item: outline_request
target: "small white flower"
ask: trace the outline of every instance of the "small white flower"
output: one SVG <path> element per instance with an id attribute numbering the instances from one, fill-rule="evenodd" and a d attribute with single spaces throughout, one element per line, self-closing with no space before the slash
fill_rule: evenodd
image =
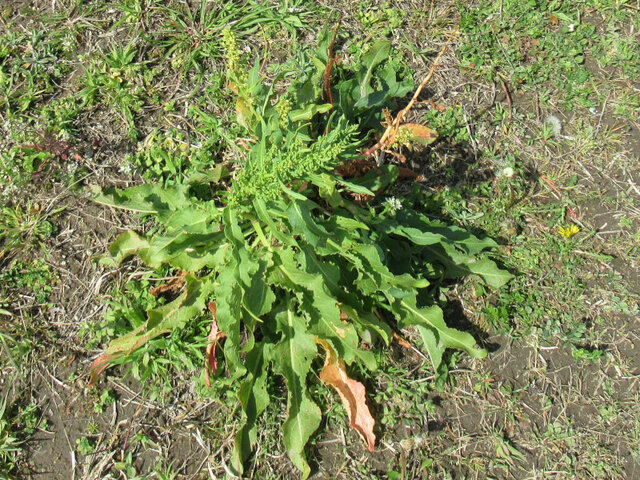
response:
<path id="1" fill-rule="evenodd" d="M 124 164 L 120 165 L 119 170 L 121 173 L 128 174 L 132 173 L 132 169 L 131 165 L 127 163 L 128 164 Z"/>
<path id="2" fill-rule="evenodd" d="M 575 30 L 575 24 L 571 23 L 573 24 L 569 24 L 568 27 L 567 26 L 569 32 L 574 32 Z"/>
<path id="3" fill-rule="evenodd" d="M 385 204 L 390 210 L 395 211 L 401 210 L 403 206 L 402 205 L 401 201 L 395 197 L 389 197 L 385 200 Z"/>

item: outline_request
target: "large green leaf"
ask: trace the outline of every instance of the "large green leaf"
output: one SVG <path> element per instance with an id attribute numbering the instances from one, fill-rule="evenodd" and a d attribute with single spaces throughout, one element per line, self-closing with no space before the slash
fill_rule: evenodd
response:
<path id="1" fill-rule="evenodd" d="M 269 402 L 269 395 L 266 388 L 267 370 L 263 357 L 264 343 L 260 342 L 246 355 L 244 364 L 247 370 L 247 375 L 240 385 L 238 391 L 237 396 L 241 404 L 243 417 L 242 424 L 236 435 L 234 443 L 234 450 L 232 456 L 232 464 L 237 474 L 242 474 L 244 465 L 257 441 L 257 419 L 267 406 Z"/>
<path id="2" fill-rule="evenodd" d="M 100 191 L 99 188 L 93 188 L 93 192 L 100 192 L 93 195 L 92 199 L 93 201 L 116 208 L 125 209 L 142 213 L 159 215 L 157 216 L 162 222 L 166 216 L 178 210 L 192 206 L 192 201 L 188 194 L 190 188 L 186 185 L 177 185 L 169 188 L 159 184 L 148 183 L 124 190 L 118 189 L 112 189 L 105 191 Z"/>
<path id="3" fill-rule="evenodd" d="M 348 323 L 341 321 L 338 300 L 327 292 L 323 276 L 319 274 L 312 274 L 300 270 L 293 251 L 289 250 L 284 250 L 277 253 L 281 263 L 279 267 L 289 281 L 291 289 L 304 292 L 302 296 L 303 307 L 310 320 L 307 328 L 309 332 L 331 342 L 333 347 L 348 365 L 353 362 L 356 356 L 360 357 L 366 363 L 369 368 L 375 369 L 375 360 L 370 352 L 358 350 L 358 335 L 354 327 Z"/>
<path id="4" fill-rule="evenodd" d="M 109 250 L 112 257 L 109 259 L 113 264 L 118 265 L 125 259 L 133 254 L 137 254 L 145 257 L 149 247 L 149 243 L 147 239 L 139 235 L 132 230 L 128 230 L 119 235 L 110 246 Z M 155 265 L 159 267 L 159 262 Z"/>
<path id="5" fill-rule="evenodd" d="M 243 293 L 242 283 L 239 281 L 238 268 L 239 261 L 235 249 L 231 249 L 225 263 L 227 268 L 223 269 L 217 277 L 217 287 L 215 291 L 215 298 L 217 306 L 217 321 L 219 330 L 225 333 L 226 337 L 223 349 L 226 361 L 231 377 L 237 379 L 244 375 L 246 371 L 239 353 L 242 347 L 241 328 Z"/>
<path id="6" fill-rule="evenodd" d="M 464 351 L 475 358 L 481 358 L 486 356 L 486 350 L 475 347 L 476 342 L 471 334 L 448 327 L 445 322 L 442 311 L 437 305 L 422 308 L 417 306 L 415 296 L 396 300 L 390 307 L 402 327 L 414 325 L 429 329 L 435 336 L 431 337 L 421 332 L 427 349 L 435 368 L 437 368 L 442 357 L 442 352 L 447 348 L 454 348 Z"/>
<path id="7" fill-rule="evenodd" d="M 302 478 L 306 479 L 310 473 L 310 468 L 306 460 L 304 448 L 311 436 L 320 425 L 321 417 L 321 411 L 311 398 L 306 387 L 306 379 L 310 369 L 312 360 L 317 354 L 317 350 L 313 335 L 307 332 L 307 327 L 303 318 L 299 316 L 289 308 L 275 317 L 282 332 L 281 340 L 272 348 L 269 357 L 273 363 L 274 370 L 286 378 L 288 390 L 288 412 L 287 419 L 283 425 L 283 439 L 288 454 L 292 461 L 302 472 Z"/>
<path id="8" fill-rule="evenodd" d="M 362 58 L 362 63 L 366 70 L 364 72 L 360 80 L 359 87 L 359 98 L 362 99 L 373 89 L 370 84 L 373 74 L 373 70 L 381 63 L 388 58 L 391 48 L 391 43 L 387 40 L 380 40 L 372 46 Z"/>
<path id="9" fill-rule="evenodd" d="M 441 236 L 449 243 L 459 248 L 469 255 L 476 255 L 484 250 L 496 248 L 498 246 L 496 242 L 488 237 L 479 238 L 467 230 L 455 225 L 447 225 L 439 221 L 433 220 L 418 212 L 414 211 L 401 211 L 396 215 L 395 220 L 396 224 Z M 415 242 L 420 245 L 425 245 L 429 243 Z M 389 221 L 380 223 L 383 226 Z M 400 231 L 395 233 L 402 234 Z"/>
<path id="10" fill-rule="evenodd" d="M 499 288 L 513 278 L 513 275 L 507 271 L 499 268 L 493 261 L 487 258 L 478 260 L 476 257 L 470 256 L 458 250 L 452 245 L 445 243 L 441 243 L 436 245 L 429 245 L 424 247 L 424 251 L 428 254 L 429 259 L 438 261 L 445 266 L 445 276 L 448 278 L 459 278 L 471 274 L 477 275 L 485 281 L 490 286 L 494 288 Z"/>
<path id="11" fill-rule="evenodd" d="M 243 305 L 246 311 L 253 320 L 260 321 L 260 317 L 270 312 L 275 301 L 276 297 L 266 280 L 265 274 L 268 267 L 272 262 L 269 258 L 268 262 L 264 260 L 259 261 L 259 265 L 258 270 L 253 273 L 251 280 L 245 291 L 244 301 Z"/>

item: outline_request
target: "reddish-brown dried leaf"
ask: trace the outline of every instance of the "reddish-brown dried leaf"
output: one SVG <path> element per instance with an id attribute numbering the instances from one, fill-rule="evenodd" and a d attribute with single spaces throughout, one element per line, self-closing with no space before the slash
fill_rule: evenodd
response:
<path id="1" fill-rule="evenodd" d="M 185 279 L 188 272 L 184 271 L 180 271 L 179 275 L 171 278 L 168 282 L 158 285 L 149 289 L 150 294 L 156 297 L 165 293 L 170 292 L 179 292 L 185 284 Z"/>
<path id="2" fill-rule="evenodd" d="M 108 366 L 109 368 L 109 362 L 118 356 L 116 355 L 107 353 L 103 353 L 94 359 L 90 367 L 90 380 L 89 385 L 91 386 L 96 384 L 99 376 Z"/>
<path id="3" fill-rule="evenodd" d="M 407 146 L 411 148 L 418 148 L 426 146 L 434 142 L 438 139 L 438 133 L 434 130 L 424 125 L 412 123 L 407 123 L 400 126 L 400 131 L 409 132 L 409 136 L 405 134 L 400 136 L 409 139 Z"/>
<path id="4" fill-rule="evenodd" d="M 393 340 L 401 346 L 407 349 L 411 349 L 413 348 L 411 344 L 405 339 L 395 332 L 393 332 Z"/>
<path id="5" fill-rule="evenodd" d="M 207 362 L 205 366 L 204 380 L 207 387 L 210 387 L 210 373 L 214 373 L 217 371 L 216 348 L 218 340 L 227 337 L 225 333 L 220 331 L 218 327 L 216 315 L 217 309 L 215 302 L 209 302 L 208 307 L 213 316 L 210 332 L 208 338 L 208 344 L 206 348 L 206 354 Z"/>
<path id="6" fill-rule="evenodd" d="M 375 442 L 375 436 L 373 429 L 375 425 L 375 421 L 371 415 L 365 401 L 366 395 L 366 391 L 363 384 L 355 380 L 348 377 L 344 361 L 338 358 L 337 354 L 328 342 L 324 340 L 316 338 L 316 342 L 320 344 L 326 352 L 325 363 L 320 375 L 321 380 L 330 385 L 337 391 L 347 411 L 351 427 L 356 429 L 363 438 L 367 444 L 368 450 L 374 452 Z"/>

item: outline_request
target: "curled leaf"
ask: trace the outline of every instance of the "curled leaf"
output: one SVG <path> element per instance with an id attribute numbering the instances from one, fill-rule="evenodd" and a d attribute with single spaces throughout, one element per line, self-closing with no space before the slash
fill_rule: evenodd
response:
<path id="1" fill-rule="evenodd" d="M 373 429 L 375 425 L 375 421 L 371 415 L 365 401 L 366 395 L 366 391 L 363 384 L 355 380 L 348 377 L 344 361 L 338 358 L 337 353 L 326 340 L 316 338 L 316 342 L 321 345 L 326 352 L 325 363 L 320 375 L 320 379 L 334 388 L 339 395 L 347 411 L 351 427 L 355 429 L 363 438 L 367 444 L 368 450 L 373 452 L 375 445 L 375 436 Z"/>
<path id="2" fill-rule="evenodd" d="M 186 271 L 180 271 L 179 275 L 175 276 L 171 278 L 165 283 L 156 286 L 149 289 L 149 293 L 154 296 L 157 297 L 164 294 L 168 292 L 176 293 L 181 290 L 185 283 L 185 278 L 188 272 Z"/>
<path id="3" fill-rule="evenodd" d="M 169 303 L 147 311 L 147 321 L 127 334 L 112 340 L 104 353 L 95 359 L 90 368 L 91 384 L 95 384 L 99 375 L 115 360 L 124 360 L 133 352 L 153 339 L 159 336 L 181 328 L 193 317 L 200 314 L 205 305 L 204 300 L 211 295 L 214 283 L 205 278 L 198 278 L 189 273 L 185 278 L 185 292 Z"/>
<path id="4" fill-rule="evenodd" d="M 217 309 L 216 302 L 208 302 L 208 308 L 211 313 L 213 318 L 212 321 L 210 331 L 208 338 L 208 343 L 206 347 L 206 356 L 207 362 L 205 365 L 204 381 L 207 387 L 210 387 L 210 373 L 214 373 L 217 371 L 216 348 L 218 340 L 226 337 L 226 333 L 219 331 L 216 315 Z"/>
<path id="5" fill-rule="evenodd" d="M 96 384 L 99 376 L 105 369 L 109 367 L 111 361 L 117 357 L 117 355 L 107 353 L 103 353 L 94 359 L 90 367 L 90 380 L 89 385 L 92 386 Z"/>

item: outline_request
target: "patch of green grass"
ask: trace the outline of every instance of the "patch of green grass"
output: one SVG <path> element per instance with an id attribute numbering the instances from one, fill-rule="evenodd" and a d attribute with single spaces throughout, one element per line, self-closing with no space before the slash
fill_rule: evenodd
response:
<path id="1" fill-rule="evenodd" d="M 618 8 L 617 3 L 612 1 L 601 2 L 594 8 L 587 2 L 546 1 L 534 0 L 524 1 L 506 0 L 502 2 L 479 1 L 476 8 L 468 8 L 467 3 L 460 3 L 460 27 L 466 38 L 458 51 L 463 72 L 498 82 L 505 80 L 511 88 L 534 88 L 542 98 L 558 93 L 565 108 L 573 109 L 577 106 L 594 107 L 605 99 L 594 88 L 594 75 L 588 65 L 588 58 L 593 58 L 602 68 L 617 70 L 616 76 L 633 79 L 640 66 L 640 52 L 637 40 L 624 32 L 632 19 L 637 17 L 632 9 Z"/>
<path id="2" fill-rule="evenodd" d="M 11 256 L 17 251 L 29 250 L 38 245 L 45 252 L 44 241 L 54 235 L 56 228 L 48 219 L 60 211 L 48 212 L 43 206 L 27 201 L 26 206 L 0 206 L 0 258 Z"/>
<path id="3" fill-rule="evenodd" d="M 42 417 L 36 405 L 32 404 L 23 407 L 19 405 L 9 405 L 8 400 L 8 396 L 9 388 L 6 393 L 0 400 L 0 478 L 10 480 L 14 478 L 19 478 L 22 446 L 35 432 L 39 428 L 47 429 L 47 422 Z M 9 381 L 14 381 L 14 378 Z"/>
<path id="4" fill-rule="evenodd" d="M 440 136 L 447 139 L 447 141 L 466 142 L 470 141 L 469 131 L 466 126 L 463 107 L 459 105 L 442 111 L 435 109 L 429 110 L 424 117 L 424 122 L 439 133 Z"/>
<path id="5" fill-rule="evenodd" d="M 29 295 L 33 295 L 36 303 L 40 305 L 47 303 L 50 294 L 53 288 L 54 275 L 47 263 L 39 258 L 31 261 L 15 261 L 10 266 L 0 273 L 0 281 L 2 285 L 0 292 L 17 292 L 22 291 Z"/>
<path id="6" fill-rule="evenodd" d="M 75 48 L 75 43 L 69 35 L 60 30 L 52 30 L 35 26 L 31 29 L 26 31 L 14 25 L 9 23 L 0 35 L 0 111 L 4 111 L 8 115 L 23 113 L 41 102 L 55 91 L 56 86 L 71 69 L 69 61 L 72 52 Z"/>
<path id="7" fill-rule="evenodd" d="M 204 366 L 204 352 L 210 319 L 203 315 L 189 324 L 186 328 L 146 344 L 131 354 L 131 362 L 127 364 L 126 373 L 141 381 L 150 398 L 154 400 L 162 398 L 173 389 L 172 378 L 176 375 L 193 375 L 196 381 L 200 371 Z M 157 297 L 150 293 L 150 289 L 159 284 L 167 273 L 166 268 L 149 274 L 140 279 L 131 280 L 121 289 L 117 289 L 111 292 L 110 307 L 101 321 L 88 323 L 81 328 L 81 336 L 89 338 L 88 347 L 93 348 L 98 347 L 108 340 L 122 335 L 145 324 L 147 310 L 159 307 L 167 303 L 167 297 L 161 295 Z M 95 401 L 95 408 L 104 408 L 111 396 L 101 397 Z"/>
<path id="8" fill-rule="evenodd" d="M 403 25 L 407 16 L 407 12 L 393 6 L 391 2 L 384 2 L 378 6 L 369 2 L 359 2 L 356 14 L 363 30 L 369 34 L 372 38 L 387 37 L 396 33 Z"/>
<path id="9" fill-rule="evenodd" d="M 138 152 L 125 158 L 121 170 L 126 172 L 135 169 L 142 172 L 147 179 L 161 179 L 168 185 L 180 183 L 195 172 L 206 171 L 211 164 L 211 158 L 216 156 L 220 147 L 220 127 L 217 123 L 211 127 L 198 125 L 198 137 L 194 138 L 174 128 L 164 131 L 154 129 L 138 147 Z M 204 129 L 209 135 L 201 134 Z M 202 121 L 202 117 L 196 119 Z M 207 140 L 201 140 L 204 136 Z"/>
<path id="10" fill-rule="evenodd" d="M 154 70 L 147 67 L 145 63 L 137 59 L 138 51 L 134 44 L 130 43 L 126 45 L 115 45 L 106 53 L 90 59 L 83 59 L 89 63 L 80 84 L 84 87 L 77 93 L 84 106 L 92 106 L 101 104 L 118 114 L 131 139 L 135 140 L 140 136 L 135 123 L 145 102 L 148 88 L 154 83 Z"/>
<path id="11" fill-rule="evenodd" d="M 16 467 L 16 456 L 20 449 L 20 442 L 13 430 L 7 411 L 7 398 L 5 395 L 0 401 L 0 475 L 9 475 L 12 470 Z"/>

